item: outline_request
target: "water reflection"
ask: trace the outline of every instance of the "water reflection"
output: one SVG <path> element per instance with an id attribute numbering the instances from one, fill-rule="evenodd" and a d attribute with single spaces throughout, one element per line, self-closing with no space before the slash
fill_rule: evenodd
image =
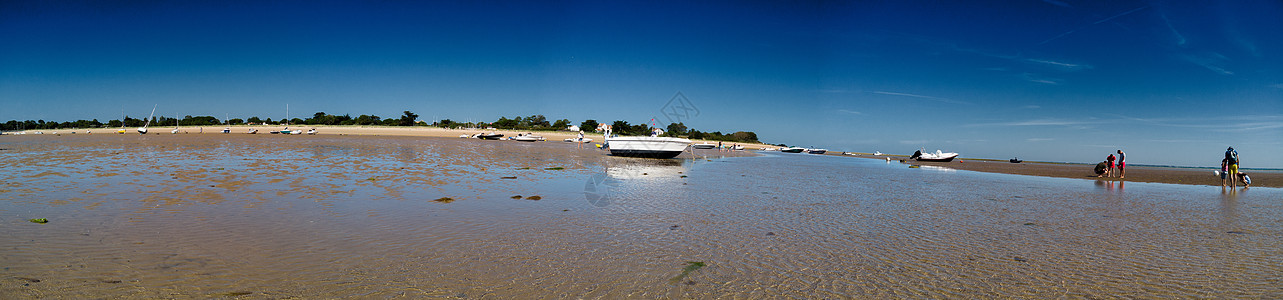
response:
<path id="1" fill-rule="evenodd" d="M 657 185 L 677 184 L 687 171 L 687 167 L 697 160 L 675 159 L 647 159 L 625 158 L 612 158 L 603 163 L 600 171 L 592 174 L 585 182 L 584 191 L 585 200 L 597 207 L 604 207 L 614 204 L 613 191 L 630 182 L 639 183 L 643 182 L 649 185 Z"/>

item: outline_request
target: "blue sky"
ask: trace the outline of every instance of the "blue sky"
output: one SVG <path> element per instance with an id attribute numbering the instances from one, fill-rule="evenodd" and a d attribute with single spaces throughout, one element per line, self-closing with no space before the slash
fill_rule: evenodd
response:
<path id="1" fill-rule="evenodd" d="M 851 151 L 907 154 L 920 147 L 959 152 L 965 156 L 1096 163 L 1118 148 L 1128 152 L 1131 164 L 1215 166 L 1227 145 L 1240 150 L 1245 167 L 1283 168 L 1283 94 L 1283 3 L 1276 1 L 1029 1 L 884 1 L 820 2 L 556 1 L 551 3 L 372 1 L 128 1 L 124 3 L 17 1 L 0 2 L 0 120 L 117 119 L 121 112 L 144 117 L 155 103 L 160 114 L 282 118 L 288 102 L 292 117 L 318 112 L 396 116 L 408 109 L 427 119 L 470 121 L 540 114 L 556 119 L 648 122 L 679 91 L 700 110 L 684 122 L 701 131 L 755 131 L 764 141 Z"/>

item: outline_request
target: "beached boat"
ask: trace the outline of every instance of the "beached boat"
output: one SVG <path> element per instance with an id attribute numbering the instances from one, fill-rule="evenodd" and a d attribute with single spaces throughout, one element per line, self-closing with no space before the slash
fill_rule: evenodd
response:
<path id="1" fill-rule="evenodd" d="M 663 159 L 672 158 L 681 154 L 692 141 L 682 138 L 650 136 L 633 136 L 611 137 L 611 129 L 609 125 L 603 124 L 597 128 L 604 132 L 605 143 L 612 155 L 630 157 L 658 158 Z"/>
<path id="2" fill-rule="evenodd" d="M 480 139 L 491 140 L 498 140 L 500 139 L 505 135 L 501 134 L 493 134 L 495 133 L 487 134 L 479 134 L 481 133 L 474 135 L 473 137 Z"/>
<path id="3" fill-rule="evenodd" d="M 688 139 L 668 137 L 630 136 L 622 137 L 608 137 L 606 144 L 612 155 L 619 156 L 637 157 L 658 158 L 673 158 L 682 153 L 690 143 Z"/>
<path id="4" fill-rule="evenodd" d="M 317 130 L 314 128 L 310 129 L 306 132 L 309 135 L 315 135 L 317 134 Z"/>
<path id="5" fill-rule="evenodd" d="M 255 129 L 252 128 L 247 131 L 247 134 L 255 134 L 259 131 L 256 129 Z"/>
<path id="6" fill-rule="evenodd" d="M 137 131 L 141 134 L 146 134 L 148 131 L 147 127 L 149 126 L 151 120 L 154 115 L 155 108 L 159 105 L 153 106 L 153 110 L 147 119 L 143 127 L 138 128 Z"/>
<path id="7" fill-rule="evenodd" d="M 1020 163 L 1024 161 L 1017 158 L 1013 158 L 1008 161 L 1011 163 Z"/>
<path id="8" fill-rule="evenodd" d="M 909 159 L 915 159 L 919 161 L 938 162 L 949 162 L 956 158 L 960 154 L 951 152 L 949 153 L 945 153 L 939 150 L 933 153 L 925 152 L 924 153 L 925 149 L 921 149 L 916 151 Z"/>
<path id="9" fill-rule="evenodd" d="M 563 140 L 566 142 L 579 143 L 588 143 L 592 141 L 594 139 L 588 138 L 568 138 Z"/>
<path id="10" fill-rule="evenodd" d="M 804 151 L 805 150 L 804 148 L 796 147 L 783 147 L 785 148 L 780 148 L 779 152 L 790 153 L 800 153 Z"/>
<path id="11" fill-rule="evenodd" d="M 810 149 L 806 149 L 806 152 L 810 154 L 823 154 L 827 152 L 827 149 L 817 148 L 814 148 Z"/>
<path id="12" fill-rule="evenodd" d="M 518 135 L 520 136 L 512 137 L 511 139 L 516 141 L 531 142 L 540 141 L 544 140 L 544 138 L 540 136 L 530 135 Z"/>
<path id="13" fill-rule="evenodd" d="M 700 144 L 696 144 L 692 145 L 692 148 L 697 149 L 712 149 L 716 147 L 716 145 L 715 144 L 707 143 L 698 143 Z"/>

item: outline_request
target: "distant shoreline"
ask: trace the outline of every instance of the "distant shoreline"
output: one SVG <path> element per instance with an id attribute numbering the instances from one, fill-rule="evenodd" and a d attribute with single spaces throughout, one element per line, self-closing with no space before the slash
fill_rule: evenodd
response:
<path id="1" fill-rule="evenodd" d="M 871 154 L 841 155 L 859 158 L 884 160 L 888 158 L 897 163 L 904 158 L 906 164 L 943 167 L 953 169 L 992 173 L 1049 177 L 1083 179 L 1114 182 L 1141 182 L 1216 186 L 1220 186 L 1220 178 L 1213 174 L 1214 168 L 1204 168 L 1134 165 L 1127 166 L 1127 178 L 1097 178 L 1093 172 L 1094 164 L 1061 163 L 1047 162 L 1028 162 L 1014 163 L 998 160 L 961 158 L 952 162 L 922 162 L 907 160 L 907 156 L 895 155 L 887 155 L 875 156 Z M 1262 187 L 1283 188 L 1283 173 L 1273 169 L 1242 169 L 1253 181 L 1250 187 Z"/>

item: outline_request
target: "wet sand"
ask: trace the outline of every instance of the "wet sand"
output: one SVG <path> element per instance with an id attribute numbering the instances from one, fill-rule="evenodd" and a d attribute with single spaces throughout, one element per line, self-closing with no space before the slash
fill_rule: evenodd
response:
<path id="1" fill-rule="evenodd" d="M 962 159 L 947 163 L 907 161 L 907 157 L 900 156 L 876 156 L 869 154 L 862 154 L 855 157 L 883 160 L 888 157 L 895 163 L 903 159 L 912 164 L 946 167 L 954 169 L 984 172 L 1035 176 L 1097 180 L 1199 185 L 1221 186 L 1221 179 L 1213 174 L 1213 169 L 1198 169 L 1189 168 L 1128 166 L 1125 178 L 1096 177 L 1093 170 L 1096 165 L 1032 162 L 1012 163 L 1005 161 Z M 1255 171 L 1246 171 L 1253 181 L 1251 187 L 1269 187 L 1276 188 L 1283 187 L 1283 172 Z M 1241 183 L 1237 186 L 1242 187 Z"/>
<path id="2" fill-rule="evenodd" d="M 1041 177 L 1000 175 L 804 154 L 767 154 L 755 157 L 718 157 L 716 151 L 696 152 L 692 159 L 657 160 L 614 157 L 561 142 L 527 143 L 405 136 L 113 135 L 3 137 L 0 143 L 0 239 L 0 283 L 0 298 L 227 298 L 250 299 L 311 298 L 786 298 L 1283 298 L 1283 253 L 1282 204 L 1279 189 L 1223 190 L 1191 185 L 1123 184 Z M 47 225 L 28 222 L 30 218 L 49 218 Z"/>

